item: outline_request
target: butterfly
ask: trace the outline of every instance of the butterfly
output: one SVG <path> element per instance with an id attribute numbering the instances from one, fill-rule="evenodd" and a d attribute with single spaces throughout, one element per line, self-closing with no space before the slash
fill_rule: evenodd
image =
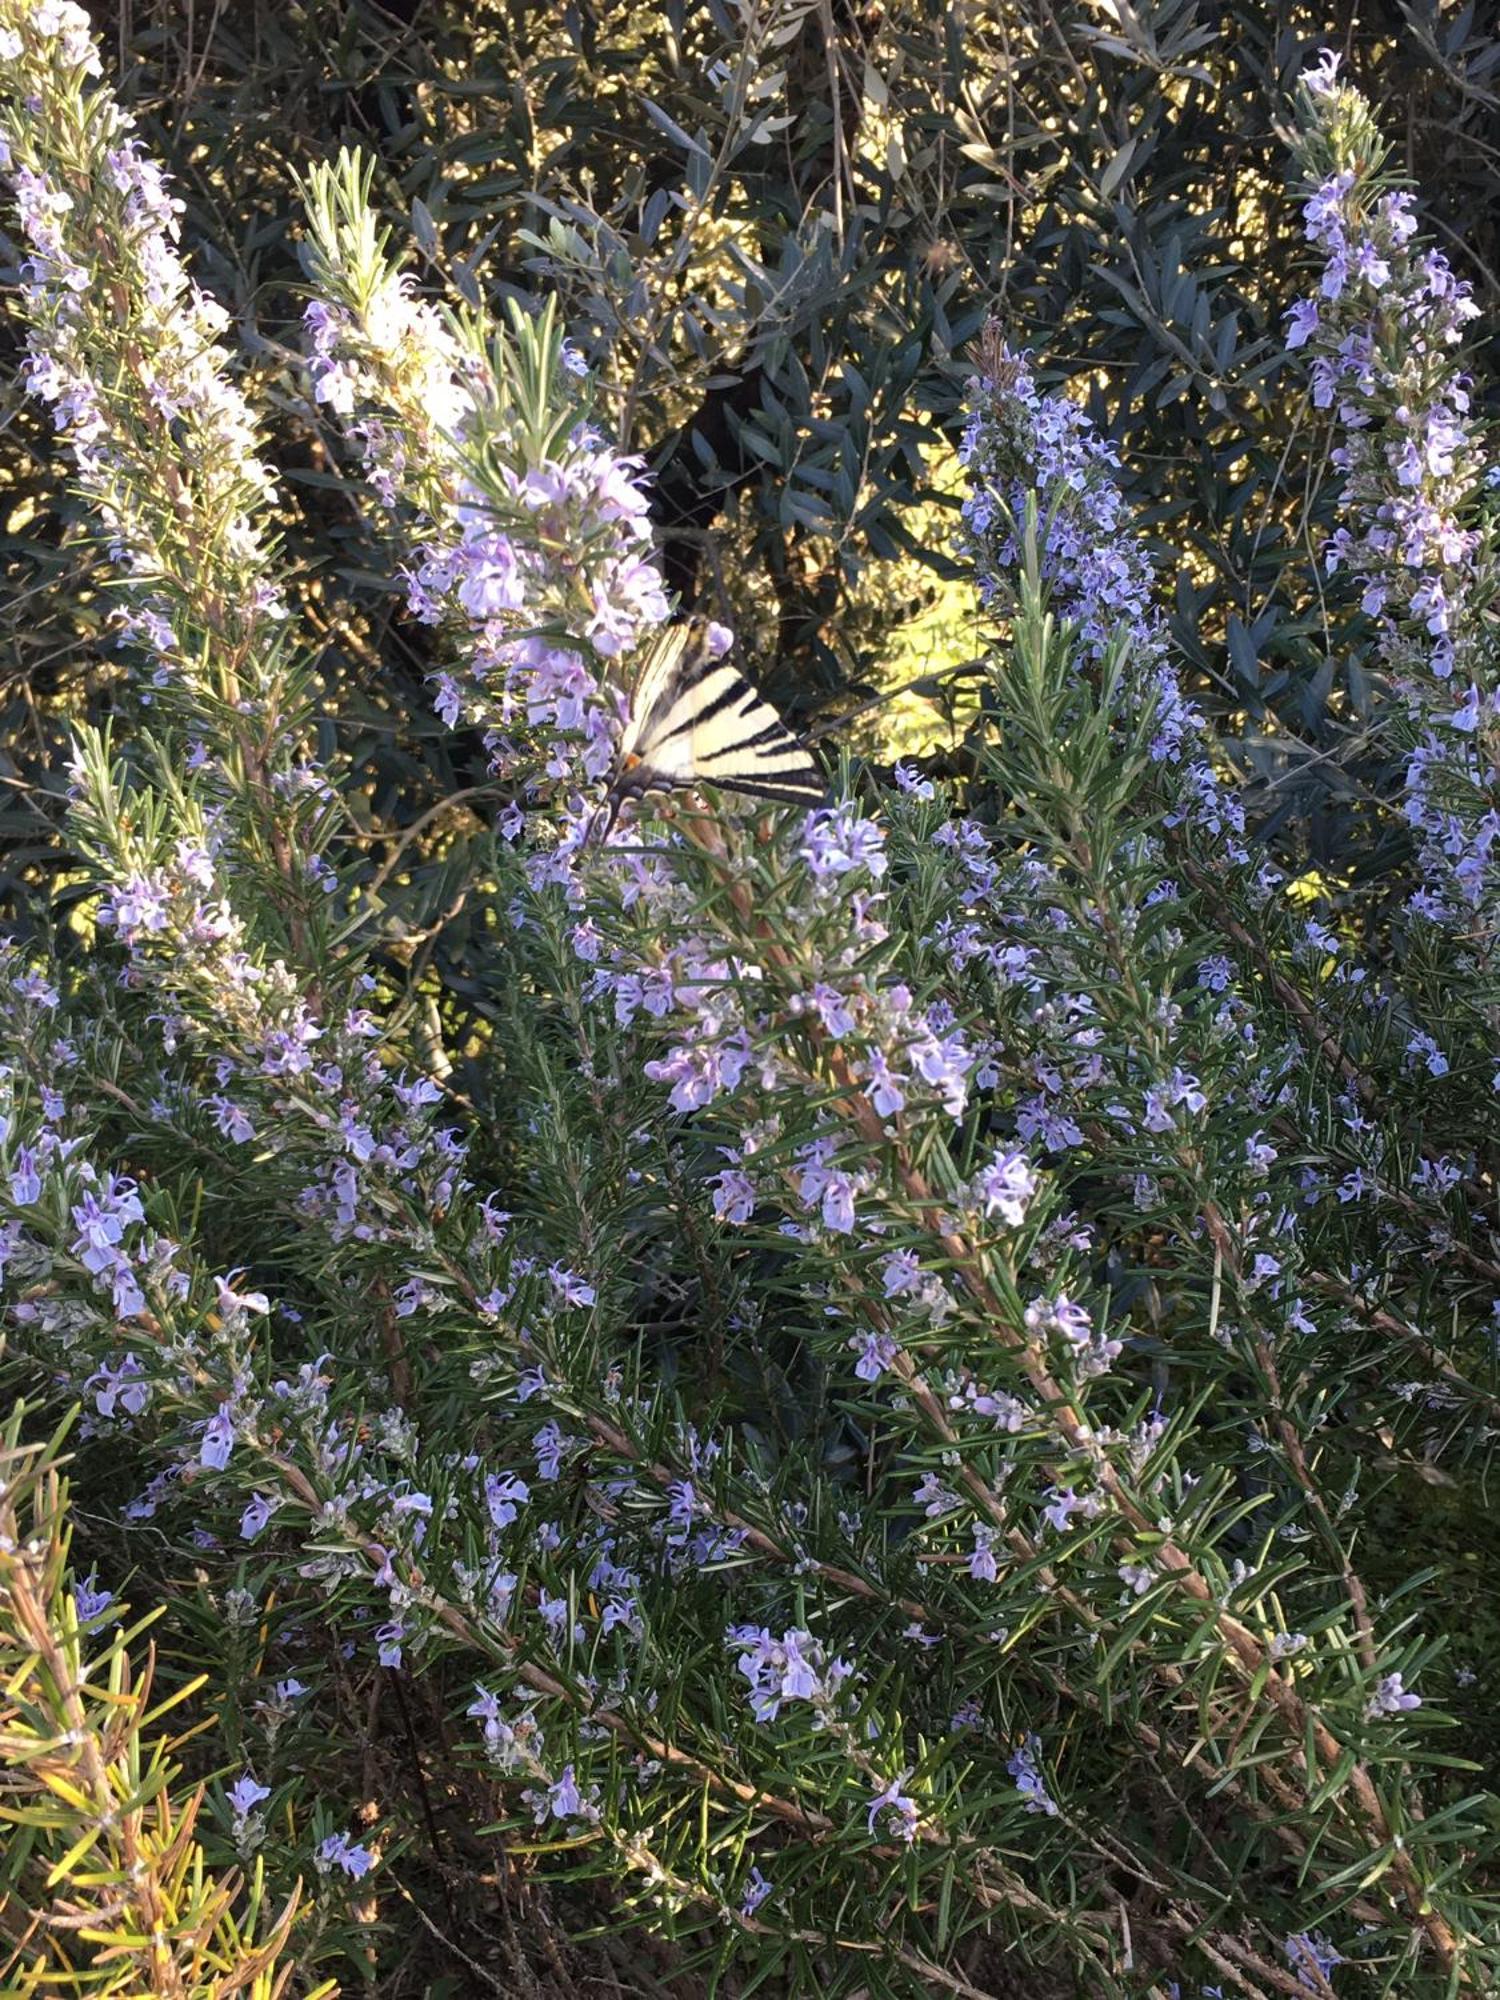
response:
<path id="1" fill-rule="evenodd" d="M 827 803 L 827 785 L 811 755 L 773 708 L 726 658 L 715 657 L 709 646 L 709 620 L 695 616 L 665 627 L 653 641 L 638 677 L 609 792 L 609 824 L 626 798 L 704 783 L 772 801 L 814 806 Z"/>

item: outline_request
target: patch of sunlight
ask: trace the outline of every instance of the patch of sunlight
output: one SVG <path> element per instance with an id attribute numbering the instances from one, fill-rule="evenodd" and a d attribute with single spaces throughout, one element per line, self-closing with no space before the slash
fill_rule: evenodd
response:
<path id="1" fill-rule="evenodd" d="M 883 763 L 954 749 L 978 712 L 977 684 L 973 677 L 956 672 L 981 657 L 986 639 L 975 589 L 969 574 L 940 579 L 913 558 L 882 567 L 879 592 L 890 606 L 913 605 L 911 615 L 891 617 L 882 654 L 865 671 L 873 695 L 850 714 L 843 734 L 858 755 Z M 953 507 L 934 501 L 905 510 L 904 525 L 916 544 L 931 547 L 951 547 L 956 517 Z M 930 471 L 940 491 L 959 498 L 967 484 L 956 455 L 951 450 Z"/>
<path id="2" fill-rule="evenodd" d="M 1294 903 L 1312 903 L 1331 898 L 1338 893 L 1338 885 L 1317 868 L 1310 868 L 1287 882 L 1284 893 L 1288 901 Z"/>

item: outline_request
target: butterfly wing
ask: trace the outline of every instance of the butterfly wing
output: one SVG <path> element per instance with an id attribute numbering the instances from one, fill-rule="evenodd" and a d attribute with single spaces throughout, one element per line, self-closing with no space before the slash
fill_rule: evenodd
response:
<path id="1" fill-rule="evenodd" d="M 632 694 L 630 713 L 623 732 L 619 752 L 619 765 L 622 775 L 633 759 L 639 759 L 641 742 L 661 704 L 684 671 L 684 658 L 694 637 L 692 620 L 666 626 L 654 638 L 644 661 Z M 690 661 L 685 671 L 690 675 L 693 667 Z"/>
<path id="2" fill-rule="evenodd" d="M 705 783 L 780 802 L 814 805 L 826 802 L 827 787 L 814 760 L 773 708 L 727 660 L 710 656 L 707 620 L 691 619 L 666 629 L 659 637 L 643 668 L 622 742 L 616 790 L 634 793 Z"/>

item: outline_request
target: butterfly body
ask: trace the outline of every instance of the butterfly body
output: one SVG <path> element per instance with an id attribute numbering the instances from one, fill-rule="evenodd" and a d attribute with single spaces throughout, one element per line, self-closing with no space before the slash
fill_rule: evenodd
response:
<path id="1" fill-rule="evenodd" d="M 694 617 L 664 628 L 654 640 L 636 684 L 610 790 L 611 813 L 625 799 L 704 783 L 779 803 L 813 806 L 827 802 L 827 787 L 815 761 L 773 708 L 726 658 L 716 657 L 710 645 L 708 620 Z"/>

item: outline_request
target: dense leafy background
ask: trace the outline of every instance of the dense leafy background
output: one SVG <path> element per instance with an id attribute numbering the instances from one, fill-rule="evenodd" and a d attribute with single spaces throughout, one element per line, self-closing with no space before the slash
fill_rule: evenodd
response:
<path id="1" fill-rule="evenodd" d="M 423 634 L 395 610 L 369 530 L 326 459 L 289 353 L 300 296 L 295 174 L 352 139 L 378 154 L 387 208 L 409 221 L 430 267 L 491 298 L 557 289 L 576 337 L 607 380 L 606 420 L 651 465 L 670 580 L 747 627 L 774 693 L 813 713 L 952 662 L 963 594 L 934 570 L 934 517 L 954 504 L 951 456 L 966 344 L 991 309 L 1081 394 L 1112 436 L 1178 578 L 1176 636 L 1244 769 L 1266 783 L 1265 818 L 1333 878 L 1380 870 L 1380 842 L 1363 810 L 1362 726 L 1372 697 L 1358 648 L 1328 657 L 1325 599 L 1310 555 L 1326 512 L 1326 428 L 1311 417 L 1276 335 L 1299 282 L 1300 228 L 1286 189 L 1285 86 L 1313 48 L 1339 45 L 1423 190 L 1426 216 L 1485 305 L 1474 357 L 1484 390 L 1500 286 L 1500 45 L 1472 6 L 1112 4 L 808 6 L 756 54 L 758 124 L 727 124 L 721 79 L 746 53 L 735 19 L 718 7 L 231 3 L 214 9 L 122 4 L 113 43 L 127 98 L 180 178 L 187 241 L 241 326 L 283 417 L 280 460 L 300 468 L 292 539 L 305 560 L 343 715 L 366 718 L 373 806 L 401 818 L 484 775 L 425 718 Z M 11 391 L 0 458 L 5 596 L 4 757 L 25 788 L 7 808 L 12 895 L 38 851 L 52 756 L 67 712 L 108 705 L 111 659 L 77 526 L 58 506 L 45 431 Z"/>

